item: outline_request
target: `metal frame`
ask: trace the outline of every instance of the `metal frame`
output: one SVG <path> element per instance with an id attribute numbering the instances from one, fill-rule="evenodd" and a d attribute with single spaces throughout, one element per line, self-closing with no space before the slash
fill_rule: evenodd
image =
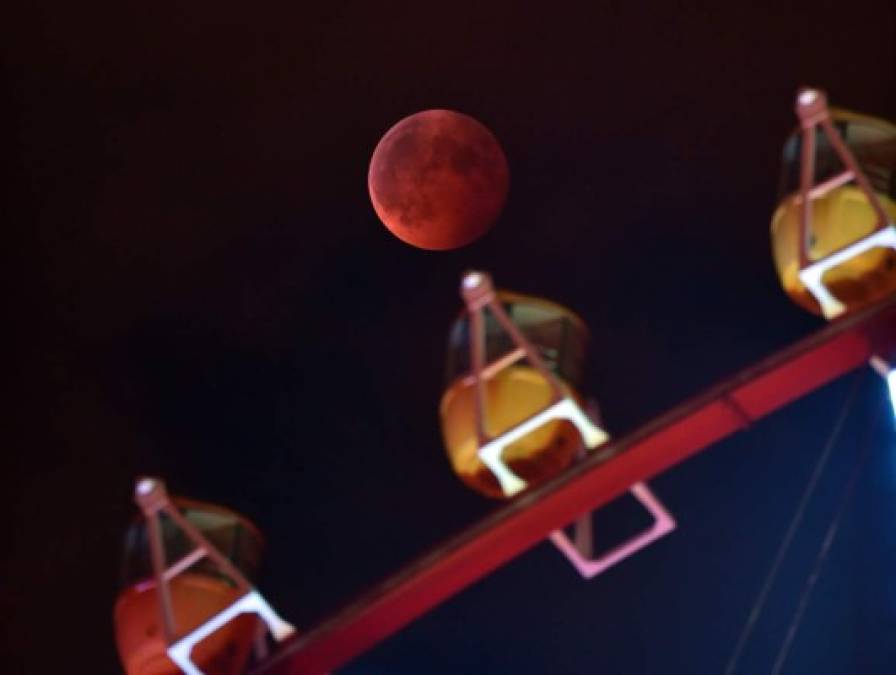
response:
<path id="1" fill-rule="evenodd" d="M 187 675 L 203 675 L 189 657 L 194 646 L 240 614 L 253 613 L 260 615 L 275 640 L 281 641 L 294 634 L 294 628 L 276 614 L 266 601 L 249 583 L 242 573 L 203 536 L 201 532 L 183 516 L 173 504 L 161 479 L 145 477 L 137 480 L 135 487 L 135 500 L 143 512 L 147 522 L 152 564 L 164 637 L 169 658 Z M 188 633 L 179 633 L 176 625 L 169 586 L 170 580 L 207 556 L 224 574 L 234 582 L 241 593 L 241 597 Z M 160 512 L 171 518 L 196 547 L 192 551 L 170 566 L 166 567 L 165 549 L 159 519 Z"/>
<path id="2" fill-rule="evenodd" d="M 800 185 L 799 278 L 818 302 L 825 318 L 832 319 L 843 314 L 847 308 L 828 289 L 823 282 L 824 273 L 850 259 L 876 247 L 889 247 L 896 250 L 896 227 L 889 219 L 873 189 L 848 147 L 832 124 L 825 93 L 818 90 L 806 88 L 797 94 L 795 109 L 802 131 Z M 811 234 L 812 201 L 834 189 L 854 180 L 866 196 L 877 217 L 877 222 L 871 234 L 839 249 L 818 260 L 810 260 L 809 253 Z M 814 131 L 820 125 L 838 156 L 846 168 L 843 172 L 819 184 L 814 184 L 816 139 Z"/>
<path id="3" fill-rule="evenodd" d="M 497 299 L 491 278 L 484 272 L 468 272 L 462 277 L 461 294 L 466 304 L 470 319 L 469 325 L 471 373 L 475 388 L 475 424 L 479 458 L 493 473 L 506 497 L 514 496 L 526 488 L 528 484 L 512 471 L 502 459 L 502 453 L 506 447 L 551 420 L 565 419 L 575 425 L 588 449 L 592 449 L 609 440 L 608 434 L 592 422 L 572 397 L 564 394 L 560 381 L 546 366 L 538 351 L 525 337 L 509 317 Z M 551 402 L 542 410 L 495 437 L 489 435 L 485 428 L 486 410 L 485 381 L 525 357 L 549 384 L 552 392 Z M 483 312 L 487 308 L 516 345 L 515 349 L 490 363 L 485 364 L 485 330 Z"/>
<path id="4" fill-rule="evenodd" d="M 574 525 L 574 538 L 572 541 L 563 529 L 556 530 L 550 534 L 549 539 L 567 558 L 584 578 L 589 579 L 593 578 L 646 547 L 650 544 L 675 530 L 677 524 L 675 520 L 645 483 L 639 481 L 629 489 L 630 493 L 643 505 L 654 519 L 654 523 L 647 529 L 599 557 L 593 558 L 593 529 L 590 512 L 576 521 Z"/>
<path id="5" fill-rule="evenodd" d="M 873 354 L 889 354 L 896 346 L 896 299 L 888 298 L 851 314 L 689 400 L 623 438 L 610 442 L 548 483 L 531 489 L 489 516 L 412 563 L 310 631 L 288 641 L 271 658 L 254 671 L 258 675 L 318 675 L 341 666 L 449 598 L 543 540 L 555 530 L 624 493 L 631 486 L 659 474 L 800 397 L 865 364 Z"/>
<path id="6" fill-rule="evenodd" d="M 639 482 L 629 488 L 628 492 L 648 511 L 654 521 L 649 528 L 614 547 L 595 559 L 593 542 L 594 536 L 593 515 L 594 511 L 589 511 L 577 519 L 573 525 L 573 536 L 571 540 L 564 529 L 558 529 L 550 534 L 549 539 L 585 579 L 592 579 L 676 529 L 677 524 L 675 520 L 645 483 Z M 586 413 L 597 425 L 604 426 L 597 403 L 589 398 L 586 408 Z M 585 458 L 587 450 L 582 445 L 577 456 L 580 461 Z"/>

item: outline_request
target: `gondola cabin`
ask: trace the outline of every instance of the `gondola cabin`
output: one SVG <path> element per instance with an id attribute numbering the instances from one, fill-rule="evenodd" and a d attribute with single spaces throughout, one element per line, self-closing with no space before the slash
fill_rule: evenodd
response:
<path id="1" fill-rule="evenodd" d="M 476 426 L 476 383 L 471 370 L 470 332 L 471 318 L 469 312 L 463 312 L 450 328 L 447 362 L 446 387 L 440 403 L 441 426 L 444 443 L 453 469 L 463 482 L 475 490 L 490 497 L 503 498 L 510 496 L 480 457 Z M 569 309 L 548 300 L 499 290 L 496 299 L 519 331 L 538 352 L 547 368 L 555 377 L 565 395 L 581 402 L 579 390 L 589 334 L 584 322 Z M 489 436 L 497 436 L 542 410 L 551 403 L 553 389 L 547 378 L 523 358 L 499 369 L 487 368 L 482 373 L 484 397 L 484 427 Z M 529 486 L 537 485 L 554 476 L 570 464 L 582 443 L 580 433 L 572 423 L 563 419 L 554 419 L 545 423 L 505 448 L 501 457 L 508 468 Z M 518 347 L 492 314 L 483 313 L 484 362 L 488 364 L 498 364 Z"/>
<path id="2" fill-rule="evenodd" d="M 121 589 L 114 608 L 114 624 L 119 655 L 127 675 L 174 675 L 181 672 L 167 655 L 160 604 L 153 572 L 146 519 L 141 518 L 130 525 L 125 538 Z M 174 504 L 182 514 L 222 554 L 249 579 L 255 574 L 261 559 L 263 539 L 256 527 L 243 516 L 220 506 L 175 498 Z M 169 587 L 174 626 L 179 633 L 187 633 L 235 601 L 242 594 L 233 581 L 225 577 L 206 557 L 170 579 Z M 255 614 L 244 614 L 232 620 L 197 645 L 191 655 L 193 663 L 206 675 L 235 675 L 243 671 L 255 639 L 259 621 Z M 166 565 L 171 565 L 187 556 L 195 546 L 172 520 L 163 515 L 159 519 Z"/>
<path id="3" fill-rule="evenodd" d="M 823 100 L 812 99 L 823 94 L 808 89 L 798 97 L 797 110 L 803 124 L 785 142 L 779 203 L 772 218 L 771 235 L 774 263 L 783 288 L 793 301 L 807 310 L 831 319 L 886 297 L 896 290 L 896 252 L 892 247 L 896 237 L 892 224 L 896 221 L 896 126 L 883 120 L 835 108 L 828 110 Z M 850 170 L 849 161 L 854 162 L 856 171 Z M 804 192 L 808 209 L 804 214 Z"/>

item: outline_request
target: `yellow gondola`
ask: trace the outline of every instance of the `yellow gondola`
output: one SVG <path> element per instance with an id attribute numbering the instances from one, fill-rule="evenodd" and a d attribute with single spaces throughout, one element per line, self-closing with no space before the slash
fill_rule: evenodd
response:
<path id="1" fill-rule="evenodd" d="M 158 595 L 151 562 L 150 544 L 145 520 L 141 517 L 130 526 L 126 535 L 121 591 L 114 607 L 114 622 L 119 655 L 127 675 L 174 675 L 181 671 L 168 656 Z M 174 504 L 185 518 L 248 578 L 255 574 L 261 559 L 263 539 L 257 528 L 243 516 L 220 506 L 175 498 Z M 206 558 L 171 579 L 168 584 L 173 612 L 173 620 L 179 631 L 187 633 L 240 598 L 242 591 Z M 257 631 L 258 619 L 254 614 L 244 614 L 229 622 L 197 645 L 191 659 L 205 675 L 235 675 L 241 672 L 248 660 Z M 195 546 L 170 519 L 161 518 L 161 533 L 165 555 L 172 561 L 183 559 Z"/>
<path id="2" fill-rule="evenodd" d="M 447 364 L 447 382 L 440 406 L 442 435 L 453 470 L 466 484 L 485 495 L 501 498 L 511 496 L 480 457 L 480 442 L 476 430 L 476 381 L 472 371 L 470 352 L 470 315 L 465 311 L 451 326 Z M 492 314 L 484 317 L 484 362 L 499 366 L 483 370 L 485 432 L 492 439 L 530 418 L 551 405 L 554 393 L 551 382 L 533 364 L 522 362 L 521 353 L 512 362 L 502 363 L 518 347 Z M 563 395 L 581 403 L 579 388 L 582 378 L 585 352 L 589 336 L 584 322 L 570 310 L 548 300 L 497 290 L 494 295 L 511 321 L 538 352 L 549 371 L 555 376 Z M 528 486 L 537 485 L 555 475 L 570 464 L 582 443 L 580 432 L 573 423 L 564 419 L 551 419 L 505 448 L 501 457 L 508 468 Z"/>
<path id="3" fill-rule="evenodd" d="M 883 298 L 896 290 L 896 252 L 892 247 L 896 232 L 884 232 L 896 219 L 896 127 L 887 121 L 839 109 L 828 109 L 821 92 L 805 89 L 798 98 L 797 111 L 803 125 L 789 137 L 784 147 L 780 202 L 772 218 L 771 233 L 774 262 L 783 288 L 797 304 L 814 313 L 832 318 Z M 807 282 L 806 269 L 815 264 L 818 278 L 814 288 Z M 805 237 L 802 226 L 804 191 L 809 198 Z M 871 242 L 869 237 L 877 232 L 881 233 L 880 241 Z"/>

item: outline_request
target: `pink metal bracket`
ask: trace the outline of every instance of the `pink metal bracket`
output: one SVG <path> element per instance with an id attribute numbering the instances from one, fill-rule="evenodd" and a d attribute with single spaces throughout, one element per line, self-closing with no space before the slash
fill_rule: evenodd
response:
<path id="1" fill-rule="evenodd" d="M 675 529 L 677 523 L 644 482 L 638 482 L 630 488 L 631 494 L 644 506 L 655 520 L 651 527 L 624 543 L 617 546 L 598 558 L 593 558 L 593 531 L 590 512 L 576 521 L 574 542 L 569 539 L 564 530 L 556 530 L 550 534 L 549 539 L 567 558 L 584 578 L 590 579 L 602 573 Z"/>
<path id="2" fill-rule="evenodd" d="M 888 217 L 873 189 L 851 152 L 833 125 L 824 92 L 806 88 L 798 92 L 795 108 L 802 130 L 800 187 L 799 276 L 802 282 L 820 304 L 822 312 L 827 319 L 835 318 L 845 312 L 846 308 L 828 289 L 823 282 L 824 273 L 850 259 L 876 247 L 889 247 L 896 250 L 896 226 L 888 221 Z M 811 201 L 851 181 L 855 181 L 868 200 L 877 217 L 875 228 L 870 234 L 843 247 L 818 260 L 810 260 L 809 255 L 811 232 Z M 829 140 L 834 150 L 846 168 L 843 172 L 819 184 L 814 185 L 816 140 L 815 129 L 819 124 Z"/>
<path id="3" fill-rule="evenodd" d="M 259 593 L 249 583 L 239 570 L 223 555 L 175 508 L 161 480 L 145 477 L 138 480 L 135 487 L 135 500 L 143 512 L 147 521 L 152 563 L 168 657 L 187 675 L 203 675 L 190 658 L 193 647 L 237 616 L 244 613 L 254 613 L 260 616 L 275 640 L 282 641 L 294 633 L 294 628 L 278 616 Z M 181 634 L 177 631 L 169 586 L 170 580 L 207 556 L 224 574 L 234 582 L 241 593 L 241 597 L 188 633 Z M 171 518 L 195 546 L 194 550 L 167 568 L 159 518 L 161 512 Z"/>
<path id="4" fill-rule="evenodd" d="M 638 482 L 628 490 L 647 510 L 654 519 L 653 525 L 646 530 L 612 549 L 598 558 L 593 558 L 593 534 L 592 511 L 585 514 L 574 523 L 574 538 L 572 542 L 563 529 L 556 530 L 550 534 L 549 539 L 567 558 L 585 579 L 591 579 L 672 531 L 676 528 L 676 522 L 644 482 Z M 602 425 L 599 408 L 595 400 L 588 400 L 587 410 L 589 417 Z M 579 459 L 585 458 L 585 448 L 580 448 Z"/>

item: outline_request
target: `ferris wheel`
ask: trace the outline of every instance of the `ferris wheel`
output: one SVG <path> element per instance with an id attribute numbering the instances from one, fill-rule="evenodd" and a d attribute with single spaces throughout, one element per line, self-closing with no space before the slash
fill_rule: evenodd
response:
<path id="1" fill-rule="evenodd" d="M 583 376 L 589 329 L 574 310 L 550 300 L 497 288 L 486 271 L 468 271 L 461 276 L 460 293 L 464 306 L 449 330 L 446 383 L 439 407 L 442 436 L 450 465 L 464 486 L 505 503 L 502 508 L 412 564 L 321 625 L 298 631 L 281 617 L 251 583 L 263 550 L 261 533 L 246 518 L 223 507 L 170 497 L 160 479 L 143 476 L 135 486 L 135 499 L 143 514 L 127 532 L 124 576 L 114 613 L 119 654 L 129 675 L 152 673 L 240 673 L 250 666 L 258 673 L 326 674 L 379 642 L 427 611 L 541 541 L 548 539 L 584 579 L 592 579 L 675 530 L 677 520 L 650 488 L 648 480 L 840 376 L 868 364 L 886 380 L 896 410 L 896 125 L 870 116 L 829 107 L 823 91 L 802 88 L 794 101 L 799 127 L 784 143 L 779 200 L 771 222 L 772 256 L 783 290 L 799 307 L 829 320 L 826 327 L 680 405 L 625 437 L 611 438 Z M 653 520 L 647 529 L 603 554 L 595 555 L 592 513 L 624 493 L 630 493 Z"/>

